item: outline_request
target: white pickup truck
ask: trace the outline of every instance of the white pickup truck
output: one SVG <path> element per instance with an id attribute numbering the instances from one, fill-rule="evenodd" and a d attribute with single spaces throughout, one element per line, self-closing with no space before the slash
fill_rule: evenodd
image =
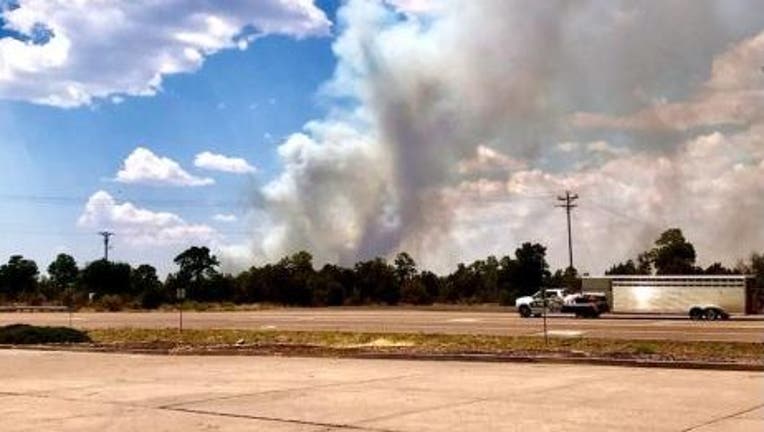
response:
<path id="1" fill-rule="evenodd" d="M 542 291 L 538 291 L 532 295 L 516 298 L 515 305 L 521 317 L 526 318 L 533 316 L 542 316 L 543 310 Z M 566 290 L 563 288 L 550 288 L 545 290 L 547 301 L 547 312 L 559 312 L 563 306 Z"/>

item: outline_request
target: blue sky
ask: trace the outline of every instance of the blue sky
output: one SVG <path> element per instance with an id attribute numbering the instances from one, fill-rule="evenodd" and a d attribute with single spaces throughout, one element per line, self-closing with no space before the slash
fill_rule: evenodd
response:
<path id="1" fill-rule="evenodd" d="M 66 109 L 20 101 L 0 100 L 0 132 L 3 150 L 0 154 L 0 202 L 2 206 L 0 256 L 21 253 L 46 262 L 59 250 L 69 251 L 82 261 L 97 259 L 101 253 L 100 241 L 94 230 L 77 227 L 76 222 L 88 197 L 97 190 L 104 190 L 121 200 L 128 200 L 138 206 L 177 213 L 190 222 L 214 224 L 231 239 L 243 237 L 252 230 L 243 218 L 255 187 L 274 175 L 277 169 L 276 144 L 310 119 L 320 116 L 325 109 L 317 96 L 318 87 L 331 76 L 335 61 L 331 49 L 332 38 L 327 36 L 298 39 L 284 35 L 266 35 L 245 49 L 226 50 L 208 57 L 198 71 L 165 76 L 160 93 L 150 97 L 126 97 L 119 104 L 105 99 L 87 106 Z M 243 176 L 221 173 L 214 175 L 216 184 L 200 188 L 169 188 L 158 185 L 123 184 L 112 181 L 124 159 L 139 145 L 178 162 L 190 171 L 200 172 L 192 166 L 194 155 L 206 151 L 244 158 L 257 169 L 256 173 Z M 233 214 L 240 218 L 236 223 L 222 223 L 211 220 L 214 214 Z M 338 1 L 317 2 L 330 19 L 335 14 Z M 111 256 L 134 261 L 137 257 L 123 254 L 117 247 Z"/>
<path id="2" fill-rule="evenodd" d="M 764 246 L 764 199 L 764 129 L 764 10 L 753 0 L 615 3 L 591 0 L 569 7 L 563 2 L 463 2 L 459 0 L 261 0 L 140 2 L 116 0 L 94 9 L 85 2 L 0 0 L 0 260 L 16 252 L 35 259 L 44 267 L 61 250 L 73 254 L 81 264 L 101 257 L 100 229 L 116 231 L 111 257 L 135 264 L 149 262 L 165 273 L 173 270 L 172 258 L 190 244 L 210 245 L 229 271 L 273 260 L 302 249 L 312 252 L 317 262 L 348 263 L 407 250 L 425 267 L 447 272 L 460 262 L 510 253 L 524 240 L 546 244 L 553 268 L 567 263 L 564 214 L 552 210 L 557 196 L 569 188 L 581 196 L 573 221 L 577 268 L 594 274 L 645 249 L 666 228 L 679 226 L 697 247 L 701 265 L 719 261 L 729 265 Z"/>

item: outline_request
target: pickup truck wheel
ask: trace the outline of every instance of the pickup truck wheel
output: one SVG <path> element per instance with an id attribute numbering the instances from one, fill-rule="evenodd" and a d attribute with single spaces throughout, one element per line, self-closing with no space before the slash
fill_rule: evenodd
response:
<path id="1" fill-rule="evenodd" d="M 700 320 L 704 318 L 704 311 L 699 308 L 694 308 L 690 310 L 689 315 L 690 319 L 693 320 Z"/>
<path id="2" fill-rule="evenodd" d="M 717 320 L 719 318 L 719 314 L 716 309 L 711 308 L 707 308 L 704 313 L 706 320 L 711 321 Z"/>
<path id="3" fill-rule="evenodd" d="M 531 315 L 531 310 L 529 306 L 525 305 L 521 305 L 519 308 L 519 313 L 521 317 L 526 318 L 530 317 Z"/>

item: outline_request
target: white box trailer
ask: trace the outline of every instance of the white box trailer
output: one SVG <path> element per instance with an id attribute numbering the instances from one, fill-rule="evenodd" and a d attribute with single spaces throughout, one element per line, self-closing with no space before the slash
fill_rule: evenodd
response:
<path id="1" fill-rule="evenodd" d="M 686 314 L 695 319 L 726 319 L 732 314 L 750 314 L 761 313 L 764 306 L 763 292 L 753 287 L 753 278 L 743 275 L 725 275 L 721 276 L 699 275 L 665 276 L 626 276 L 615 275 L 599 277 L 584 277 L 582 283 L 583 291 L 601 291 L 607 293 L 612 313 L 651 314 Z"/>

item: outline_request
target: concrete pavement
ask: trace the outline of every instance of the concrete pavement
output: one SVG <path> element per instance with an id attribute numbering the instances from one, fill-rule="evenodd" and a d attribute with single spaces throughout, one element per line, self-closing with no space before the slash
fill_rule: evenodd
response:
<path id="1" fill-rule="evenodd" d="M 262 357 L 221 357 L 165 356 L 0 350 L 0 368 L 3 377 L 0 389 L 0 430 L 10 432 L 50 430 L 61 431 L 305 431 L 525 431 L 530 430 L 553 431 L 764 431 L 764 373 L 556 365 L 505 364 Z"/>
<path id="2" fill-rule="evenodd" d="M 542 331 L 542 320 L 537 318 L 522 319 L 516 313 L 506 312 L 434 311 L 395 309 L 355 309 L 326 308 L 322 309 L 277 309 L 247 312 L 184 312 L 184 328 L 220 328 L 298 330 L 326 330 L 376 332 L 407 332 L 506 335 L 535 335 Z M 738 320 L 707 322 L 695 322 L 685 319 L 652 318 L 648 319 L 623 318 L 577 319 L 569 317 L 556 317 L 548 320 L 551 333 L 570 336 L 613 338 L 764 342 L 764 320 Z M 178 326 L 177 312 L 123 312 L 119 313 L 75 313 L 72 322 L 75 327 L 86 329 L 112 327 L 166 328 Z M 0 325 L 15 323 L 26 323 L 40 325 L 68 325 L 68 313 L 0 313 Z"/>

